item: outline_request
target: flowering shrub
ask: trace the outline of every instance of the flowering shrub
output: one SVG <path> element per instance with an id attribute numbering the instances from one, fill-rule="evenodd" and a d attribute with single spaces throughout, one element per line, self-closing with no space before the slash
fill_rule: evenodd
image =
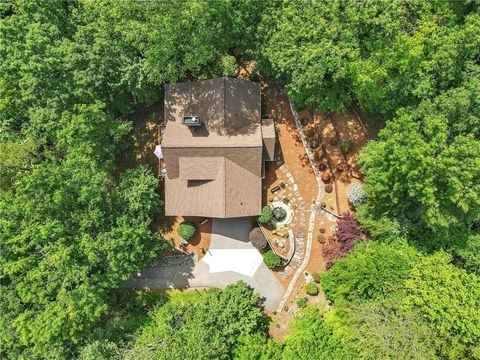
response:
<path id="1" fill-rule="evenodd" d="M 353 250 L 355 243 L 362 240 L 363 235 L 361 231 L 360 226 L 358 222 L 354 216 L 350 213 L 346 213 L 338 221 L 336 234 L 338 242 L 341 244 L 341 252 L 345 253 Z"/>
<path id="2" fill-rule="evenodd" d="M 363 184 L 362 184 L 356 183 L 358 184 L 353 184 L 348 187 L 347 191 L 347 195 L 349 200 L 353 206 L 357 206 L 365 201 L 367 197 L 367 195 L 363 188 Z"/>

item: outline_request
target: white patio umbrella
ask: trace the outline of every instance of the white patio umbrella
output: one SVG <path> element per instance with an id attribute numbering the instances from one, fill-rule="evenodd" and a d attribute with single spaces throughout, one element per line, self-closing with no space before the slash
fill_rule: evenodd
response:
<path id="1" fill-rule="evenodd" d="M 161 147 L 161 145 L 156 145 L 154 152 L 154 153 L 159 159 L 163 159 L 164 158 L 163 153 Z"/>

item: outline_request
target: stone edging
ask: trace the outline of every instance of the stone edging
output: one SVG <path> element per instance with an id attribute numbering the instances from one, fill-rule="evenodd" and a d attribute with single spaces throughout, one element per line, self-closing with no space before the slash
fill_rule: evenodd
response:
<path id="1" fill-rule="evenodd" d="M 289 229 L 288 231 L 290 247 L 289 248 L 289 252 L 287 256 L 287 264 L 291 261 L 294 255 L 295 251 L 295 237 L 292 229 Z"/>
<path id="2" fill-rule="evenodd" d="M 307 243 L 305 256 L 301 264 L 295 273 L 277 309 L 277 312 L 281 312 L 284 308 L 287 301 L 298 279 L 305 269 L 309 262 L 313 239 L 313 232 L 315 223 L 316 211 L 324 195 L 323 188 L 323 184 L 318 169 L 316 169 L 312 152 L 309 148 L 301 125 L 298 118 L 298 114 L 295 109 L 293 102 L 289 100 L 291 110 L 296 126 L 302 141 L 303 146 L 305 150 L 316 179 L 318 188 L 318 191 L 316 199 L 312 204 L 310 210 L 310 215 L 307 238 Z"/>
<path id="3" fill-rule="evenodd" d="M 260 223 L 257 217 L 256 222 L 257 224 L 263 234 L 269 245 L 271 249 L 275 254 L 288 262 L 289 260 L 288 258 L 281 254 L 276 251 L 275 247 L 270 239 L 263 226 L 264 225 Z"/>

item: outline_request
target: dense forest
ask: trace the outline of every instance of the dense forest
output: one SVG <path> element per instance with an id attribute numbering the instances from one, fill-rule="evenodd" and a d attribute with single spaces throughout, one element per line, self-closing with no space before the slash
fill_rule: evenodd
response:
<path id="1" fill-rule="evenodd" d="M 0 3 L 0 357 L 7 359 L 282 359 L 480 359 L 480 4 L 476 1 L 371 0 L 289 1 L 222 0 L 110 1 L 13 0 Z M 325 314 L 309 306 L 294 320 L 291 333 L 281 344 L 267 337 L 268 320 L 259 307 L 260 299 L 243 283 L 188 296 L 129 293 L 118 289 L 121 283 L 169 247 L 151 228 L 152 220 L 163 210 L 154 171 L 144 166 L 123 168 L 118 160 L 132 148 L 131 124 L 127 119 L 139 105 L 160 102 L 163 84 L 185 80 L 234 75 L 237 62 L 254 59 L 257 68 L 251 79 L 270 78 L 282 85 L 299 110 L 307 105 L 324 112 L 341 112 L 353 103 L 387 122 L 383 131 L 363 149 L 360 159 L 368 198 L 358 211 L 360 224 L 368 237 L 345 259 L 337 261 L 321 278 L 322 288 L 335 307 Z"/>

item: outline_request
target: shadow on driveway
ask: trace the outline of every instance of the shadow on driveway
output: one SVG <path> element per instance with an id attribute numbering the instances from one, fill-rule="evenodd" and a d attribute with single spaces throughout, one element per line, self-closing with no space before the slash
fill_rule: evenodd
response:
<path id="1" fill-rule="evenodd" d="M 212 287 L 221 288 L 242 279 L 264 298 L 264 305 L 267 310 L 275 311 L 285 291 L 272 272 L 261 262 L 253 276 L 247 276 L 238 272 L 226 271 L 212 273 L 208 264 L 202 260 L 195 263 L 190 255 L 180 254 L 166 256 L 160 260 L 158 264 L 146 268 L 125 283 L 125 287 L 137 289 L 162 289 L 185 288 L 208 288 Z M 210 249 L 223 249 L 233 251 L 243 249 L 254 249 L 248 239 L 248 235 L 251 225 L 251 218 L 213 219 L 212 237 Z"/>

